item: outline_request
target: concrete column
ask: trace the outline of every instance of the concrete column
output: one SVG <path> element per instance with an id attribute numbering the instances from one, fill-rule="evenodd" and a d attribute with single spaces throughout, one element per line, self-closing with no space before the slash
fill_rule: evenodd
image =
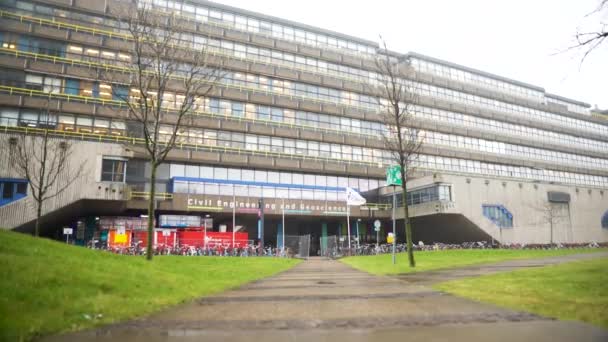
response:
<path id="1" fill-rule="evenodd" d="M 279 249 L 283 247 L 282 243 L 283 243 L 282 239 L 283 235 L 282 230 L 282 223 L 278 223 L 277 230 L 277 248 L 279 248 Z"/>
<path id="2" fill-rule="evenodd" d="M 327 248 L 327 224 L 328 223 L 324 222 L 322 224 L 322 229 L 321 240 L 320 245 L 321 243 L 321 250 L 326 250 Z"/>

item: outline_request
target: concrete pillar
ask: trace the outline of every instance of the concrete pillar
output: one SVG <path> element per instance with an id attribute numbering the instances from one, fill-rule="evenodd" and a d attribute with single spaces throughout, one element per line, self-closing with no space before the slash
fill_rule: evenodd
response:
<path id="1" fill-rule="evenodd" d="M 283 236 L 282 227 L 282 223 L 278 223 L 277 230 L 277 248 L 283 248 Z"/>
<path id="2" fill-rule="evenodd" d="M 322 223 L 321 242 L 321 250 L 325 251 L 327 248 L 327 223 L 325 222 Z"/>

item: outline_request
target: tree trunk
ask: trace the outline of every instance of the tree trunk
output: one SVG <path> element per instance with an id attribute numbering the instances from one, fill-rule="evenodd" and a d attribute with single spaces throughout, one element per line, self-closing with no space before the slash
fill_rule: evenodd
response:
<path id="1" fill-rule="evenodd" d="M 154 218 L 155 220 L 155 186 L 156 172 L 157 166 L 155 162 L 151 162 L 150 188 L 149 199 L 147 228 L 148 234 L 147 244 L 146 257 L 147 260 L 152 260 L 153 256 Z"/>
<path id="2" fill-rule="evenodd" d="M 412 234 L 411 229 L 411 224 L 409 216 L 409 210 L 407 200 L 407 186 L 404 180 L 403 182 L 402 191 L 402 199 L 404 207 L 404 220 L 406 239 L 408 258 L 410 268 L 411 267 L 415 267 L 415 262 L 413 250 Z"/>
<path id="3" fill-rule="evenodd" d="M 40 220 L 42 209 L 42 204 L 43 203 L 39 202 L 37 204 L 37 212 L 35 224 L 35 236 L 37 237 L 39 236 L 40 226 Z"/>

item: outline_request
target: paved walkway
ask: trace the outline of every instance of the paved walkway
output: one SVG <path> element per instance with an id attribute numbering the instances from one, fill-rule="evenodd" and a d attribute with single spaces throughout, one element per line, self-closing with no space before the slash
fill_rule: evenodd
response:
<path id="1" fill-rule="evenodd" d="M 395 277 L 376 277 L 353 269 L 339 262 L 315 258 L 302 263 L 288 271 L 225 293 L 171 309 L 147 318 L 88 331 L 48 338 L 44 341 L 81 341 L 88 340 L 120 342 L 125 341 L 246 341 L 250 342 L 303 341 L 402 341 L 406 338 L 418 341 L 526 341 L 608 341 L 608 331 L 579 322 L 561 322 L 526 313 L 517 312 L 475 302 L 434 291 L 425 284 L 475 273 L 475 269 L 487 270 L 475 274 L 491 272 L 501 266 L 470 268 L 466 271 L 433 272 L 439 276 L 422 279 L 417 276 Z M 498 268 L 504 270 L 551 262 L 556 263 L 585 257 L 553 258 L 541 261 L 521 261 L 508 267 Z M 607 253 L 596 253 L 595 257 L 605 257 Z"/>

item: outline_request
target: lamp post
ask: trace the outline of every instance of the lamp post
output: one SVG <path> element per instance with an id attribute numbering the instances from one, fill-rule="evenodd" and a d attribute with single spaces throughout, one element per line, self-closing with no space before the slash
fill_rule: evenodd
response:
<path id="1" fill-rule="evenodd" d="M 285 202 L 283 197 L 282 200 L 282 253 L 284 257 L 285 255 L 285 213 Z"/>
<path id="2" fill-rule="evenodd" d="M 236 209 L 235 190 L 235 184 L 232 184 L 233 199 L 233 203 L 232 222 L 232 246 L 233 250 L 235 248 L 235 244 L 236 220 Z"/>
<path id="3" fill-rule="evenodd" d="M 393 264 L 396 264 L 396 207 L 396 188 L 394 184 L 393 186 L 392 207 L 392 223 L 393 233 L 392 254 L 392 260 Z"/>
<path id="4" fill-rule="evenodd" d="M 207 228 L 207 219 L 211 216 L 208 214 L 206 214 L 203 222 L 204 224 L 204 249 L 206 254 L 207 244 L 207 238 L 206 234 Z"/>
<path id="5" fill-rule="evenodd" d="M 361 221 L 361 220 L 359 217 L 356 222 L 357 238 L 357 248 L 360 248 L 360 239 L 359 228 L 359 224 Z"/>

